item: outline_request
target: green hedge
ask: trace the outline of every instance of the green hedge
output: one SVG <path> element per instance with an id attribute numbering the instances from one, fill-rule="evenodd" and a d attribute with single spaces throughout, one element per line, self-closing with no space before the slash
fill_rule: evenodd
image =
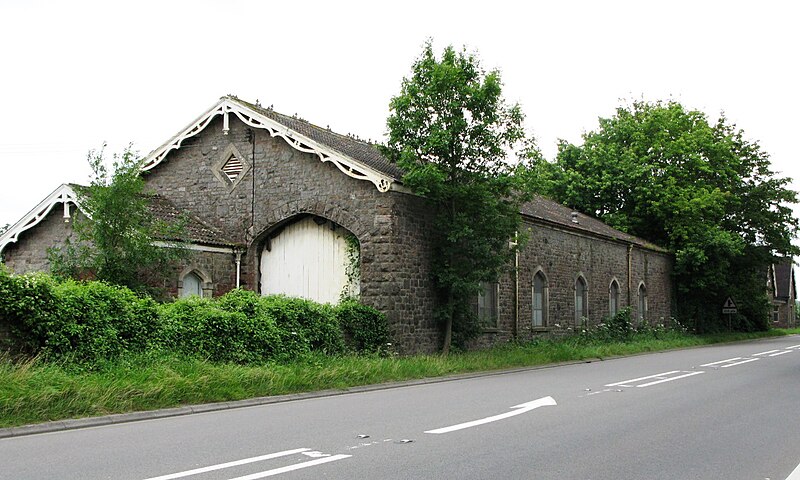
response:
<path id="1" fill-rule="evenodd" d="M 279 296 L 263 297 L 251 291 L 235 290 L 217 299 L 186 298 L 159 305 L 148 297 L 141 297 L 126 288 L 95 282 L 56 281 L 48 275 L 13 275 L 0 267 L 0 321 L 9 325 L 17 350 L 33 355 L 90 365 L 125 354 L 153 350 L 172 351 L 213 361 L 246 364 L 291 360 L 313 352 L 335 355 L 346 353 L 371 353 L 383 351 L 388 341 L 386 317 L 376 310 L 353 301 L 347 301 L 337 306 L 325 305 L 302 299 Z"/>

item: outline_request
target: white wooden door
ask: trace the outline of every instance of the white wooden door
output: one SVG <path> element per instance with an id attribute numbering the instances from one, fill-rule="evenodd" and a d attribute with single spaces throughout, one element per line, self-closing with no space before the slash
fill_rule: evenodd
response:
<path id="1" fill-rule="evenodd" d="M 260 266 L 261 270 L 261 291 L 262 295 L 279 294 L 305 298 L 323 303 L 337 303 L 343 291 L 348 285 L 347 267 L 349 262 L 347 251 L 346 231 L 340 227 L 332 230 L 330 221 L 320 225 L 310 216 L 285 227 L 270 243 L 271 248 L 262 250 Z"/>

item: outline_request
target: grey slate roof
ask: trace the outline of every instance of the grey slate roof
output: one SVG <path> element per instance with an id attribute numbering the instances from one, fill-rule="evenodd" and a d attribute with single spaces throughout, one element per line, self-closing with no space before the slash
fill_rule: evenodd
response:
<path id="1" fill-rule="evenodd" d="M 573 222 L 573 209 L 538 195 L 532 200 L 521 206 L 521 214 L 563 228 L 583 232 L 616 240 L 657 251 L 666 252 L 664 249 L 643 239 L 617 230 L 597 219 L 579 212 L 577 214 L 578 223 Z"/>
<path id="2" fill-rule="evenodd" d="M 775 272 L 775 277 L 777 293 L 777 298 L 789 299 L 791 295 L 790 295 L 793 284 L 792 279 L 793 271 L 792 258 L 784 258 L 774 264 Z"/>
<path id="3" fill-rule="evenodd" d="M 302 119 L 288 116 L 274 111 L 274 110 L 255 105 L 234 97 L 226 97 L 231 101 L 236 102 L 261 114 L 300 134 L 305 136 L 318 143 L 343 154 L 397 180 L 402 179 L 403 173 L 401 169 L 382 154 L 375 145 L 349 136 L 336 133 L 328 129 L 320 127 Z"/>
<path id="4" fill-rule="evenodd" d="M 150 206 L 155 218 L 170 223 L 174 223 L 185 219 L 185 232 L 187 236 L 187 241 L 198 244 L 233 247 L 238 244 L 226 238 L 221 229 L 211 225 L 179 209 L 171 202 L 167 199 L 159 195 L 148 195 L 151 200 Z"/>

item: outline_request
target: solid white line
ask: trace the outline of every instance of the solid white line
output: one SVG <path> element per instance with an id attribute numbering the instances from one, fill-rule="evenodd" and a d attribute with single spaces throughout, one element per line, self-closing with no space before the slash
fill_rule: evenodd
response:
<path id="1" fill-rule="evenodd" d="M 769 350 L 771 351 L 767 351 L 754 354 L 751 356 L 758 356 L 765 355 L 776 352 L 781 351 L 779 350 Z"/>
<path id="2" fill-rule="evenodd" d="M 548 396 L 526 403 L 511 407 L 515 410 L 501 414 L 473 421 L 463 423 L 447 427 L 426 431 L 423 433 L 438 434 L 447 433 L 484 424 L 500 420 L 521 414 L 543 406 L 556 406 L 556 402 L 552 397 Z"/>
<path id="3" fill-rule="evenodd" d="M 719 367 L 722 368 L 727 368 L 735 366 L 752 362 L 760 360 L 759 358 L 751 358 L 739 362 L 733 363 Z"/>
<path id="4" fill-rule="evenodd" d="M 658 374 L 642 377 L 637 378 L 615 383 L 605 385 L 606 387 L 621 386 L 631 383 L 652 378 L 662 377 L 668 375 L 675 374 L 673 373 L 678 373 L 681 371 L 671 371 Z"/>
<path id="5" fill-rule="evenodd" d="M 299 448 L 297 449 L 289 450 L 250 458 L 204 467 L 186 471 L 156 477 L 152 477 L 144 480 L 169 480 L 208 472 L 232 467 L 252 463 L 300 453 L 311 450 L 310 448 Z"/>
<path id="6" fill-rule="evenodd" d="M 798 465 L 786 479 L 787 480 L 800 480 L 800 465 Z"/>
<path id="7" fill-rule="evenodd" d="M 243 476 L 230 479 L 233 480 L 254 480 L 276 475 L 313 466 L 331 462 L 351 457 L 351 455 L 341 454 L 328 457 L 322 458 L 288 466 Z"/>
<path id="8" fill-rule="evenodd" d="M 660 380 L 644 384 L 638 385 L 637 384 L 637 388 L 641 388 L 650 386 L 679 379 L 688 377 L 704 373 L 703 371 L 698 371 L 694 372 L 690 372 L 686 374 L 678 376 Z"/>
<path id="9" fill-rule="evenodd" d="M 775 353 L 771 355 L 768 356 L 773 357 L 790 353 L 791 353 L 795 350 L 785 350 L 787 351 L 782 351 L 778 353 Z"/>
<path id="10" fill-rule="evenodd" d="M 733 358 L 720 361 L 710 363 L 701 365 L 703 367 L 713 366 L 719 364 L 739 360 L 743 357 L 737 357 Z"/>

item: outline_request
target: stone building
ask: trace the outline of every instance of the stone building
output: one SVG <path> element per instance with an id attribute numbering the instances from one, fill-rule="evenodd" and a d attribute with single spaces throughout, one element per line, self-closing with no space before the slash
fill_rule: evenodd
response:
<path id="1" fill-rule="evenodd" d="M 143 174 L 149 190 L 155 194 L 154 212 L 162 218 L 186 217 L 192 255 L 164 285 L 175 297 L 191 294 L 218 296 L 237 286 L 266 294 L 283 293 L 333 303 L 342 295 L 354 295 L 387 314 L 394 343 L 401 352 L 434 351 L 440 347 L 440 330 L 431 315 L 437 299 L 432 285 L 426 232 L 435 227 L 424 200 L 410 193 L 401 183 L 402 172 L 371 144 L 232 97 L 225 97 L 144 159 Z M 671 316 L 671 257 L 657 246 L 615 230 L 597 220 L 543 198 L 536 198 L 521 210 L 529 240 L 517 258 L 518 267 L 494 284 L 486 285 L 475 306 L 486 326 L 478 344 L 487 344 L 595 323 L 629 305 L 636 316 L 654 322 Z M 63 184 L 0 237 L 0 254 L 9 268 L 18 273 L 48 269 L 46 249 L 60 244 L 71 234 L 69 219 L 75 214 L 77 200 L 72 186 Z"/>
<path id="2" fill-rule="evenodd" d="M 796 292 L 794 270 L 794 263 L 792 257 L 779 259 L 776 263 L 771 265 L 768 274 L 768 297 L 771 303 L 772 308 L 771 317 L 772 326 L 778 328 L 793 328 L 797 326 L 796 309 Z"/>

